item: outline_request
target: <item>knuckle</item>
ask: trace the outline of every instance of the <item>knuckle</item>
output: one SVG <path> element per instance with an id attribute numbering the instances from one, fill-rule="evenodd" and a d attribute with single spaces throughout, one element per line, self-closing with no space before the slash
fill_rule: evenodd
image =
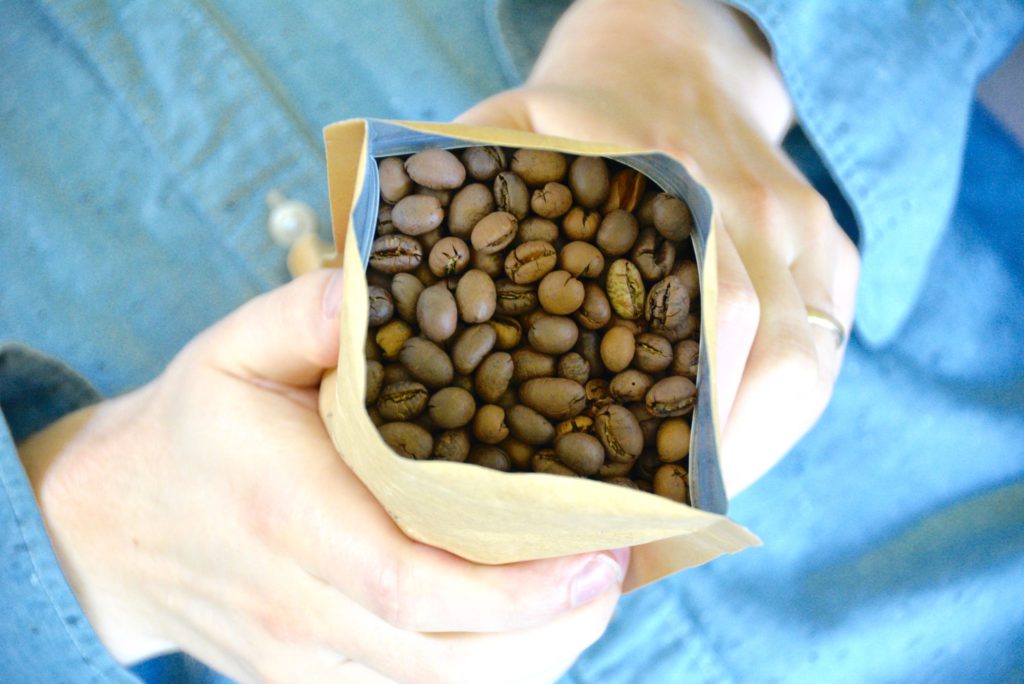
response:
<path id="1" fill-rule="evenodd" d="M 720 278 L 718 285 L 718 318 L 721 323 L 730 324 L 747 324 L 755 329 L 760 317 L 760 303 L 756 292 L 750 282 L 741 282 L 728 278 Z"/>
<path id="2" fill-rule="evenodd" d="M 255 619 L 260 629 L 275 642 L 282 644 L 292 644 L 305 642 L 310 636 L 309 621 L 305 613 L 289 603 L 284 602 L 268 603 L 263 604 L 256 610 Z"/>
<path id="3" fill-rule="evenodd" d="M 370 608 L 372 612 L 389 624 L 399 629 L 410 630 L 415 628 L 411 603 L 412 599 L 406 590 L 409 564 L 398 555 L 382 558 L 378 571 L 374 574 L 370 591 Z"/>

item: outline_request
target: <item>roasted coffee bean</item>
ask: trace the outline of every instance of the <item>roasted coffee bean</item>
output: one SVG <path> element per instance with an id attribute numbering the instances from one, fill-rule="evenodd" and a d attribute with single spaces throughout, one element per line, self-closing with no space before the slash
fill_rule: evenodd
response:
<path id="1" fill-rule="evenodd" d="M 508 352 L 493 352 L 484 358 L 477 368 L 475 376 L 474 387 L 477 393 L 486 403 L 498 403 L 503 394 L 508 390 L 513 376 L 514 368 L 512 357 Z"/>
<path id="2" fill-rule="evenodd" d="M 494 316 L 490 322 L 496 333 L 496 337 L 495 348 L 502 350 L 509 350 L 513 349 L 519 345 L 522 338 L 522 327 L 518 320 L 505 316 Z"/>
<path id="3" fill-rule="evenodd" d="M 641 226 L 645 228 L 654 227 L 653 208 L 654 202 L 660 193 L 660 190 L 649 189 L 644 195 L 636 209 L 635 214 Z"/>
<path id="4" fill-rule="evenodd" d="M 672 376 L 663 379 L 654 384 L 647 392 L 644 400 L 648 411 L 651 415 L 659 417 L 671 417 L 685 415 L 691 411 L 696 400 L 697 389 L 693 382 L 687 378 L 678 376 Z"/>
<path id="5" fill-rule="evenodd" d="M 636 320 L 625 319 L 617 316 L 612 316 L 608 327 L 622 327 L 628 330 L 632 335 L 636 336 L 642 333 L 645 329 L 642 319 Z"/>
<path id="6" fill-rule="evenodd" d="M 657 442 L 657 434 L 660 426 L 665 420 L 651 416 L 646 410 L 644 403 L 634 403 L 627 406 L 637 419 L 643 433 L 645 447 L 655 446 Z"/>
<path id="7" fill-rule="evenodd" d="M 580 354 L 589 365 L 590 369 L 591 378 L 605 375 L 606 371 L 600 356 L 600 346 L 601 334 L 597 331 L 583 329 L 580 334 L 575 351 Z"/>
<path id="8" fill-rule="evenodd" d="M 382 353 L 374 338 L 373 334 L 368 334 L 364 346 L 364 353 L 368 361 L 374 361 L 381 362 L 384 358 Z"/>
<path id="9" fill-rule="evenodd" d="M 419 296 L 417 304 L 417 322 L 423 335 L 434 342 L 442 342 L 450 338 L 455 332 L 458 321 L 458 311 L 454 296 L 442 282 L 425 289 Z"/>
<path id="10" fill-rule="evenodd" d="M 390 293 L 384 288 L 377 286 L 368 286 L 368 325 L 372 327 L 377 327 L 387 322 L 392 318 L 394 311 L 394 304 Z"/>
<path id="11" fill-rule="evenodd" d="M 455 297 L 458 311 L 462 320 L 469 324 L 482 323 L 490 320 L 495 313 L 497 298 L 495 285 L 492 278 L 479 269 L 472 269 L 464 274 L 458 281 L 455 292 Z"/>
<path id="12" fill-rule="evenodd" d="M 492 446 L 479 446 L 473 448 L 467 462 L 477 465 L 504 472 L 511 471 L 512 463 L 508 455 L 499 448 Z"/>
<path id="13" fill-rule="evenodd" d="M 411 272 L 422 283 L 425 288 L 437 284 L 440 279 L 431 272 L 427 263 L 425 260 Z"/>
<path id="14" fill-rule="evenodd" d="M 507 168 L 507 159 L 504 151 L 501 147 L 485 146 L 466 148 L 462 153 L 462 161 L 469 175 L 475 180 L 489 182 L 500 172 Z"/>
<path id="15" fill-rule="evenodd" d="M 663 336 L 652 333 L 642 333 L 635 338 L 636 350 L 634 358 L 634 364 L 639 370 L 649 373 L 660 373 L 669 367 L 673 359 L 673 351 L 671 343 Z"/>
<path id="16" fill-rule="evenodd" d="M 460 429 L 443 431 L 434 442 L 433 455 L 435 459 L 457 462 L 463 462 L 467 459 L 471 446 L 470 438 L 466 430 Z"/>
<path id="17" fill-rule="evenodd" d="M 587 209 L 595 209 L 601 206 L 607 199 L 610 188 L 610 178 L 607 164 L 603 158 L 591 156 L 577 157 L 570 166 L 568 181 L 573 194 L 580 205 Z"/>
<path id="18" fill-rule="evenodd" d="M 589 434 L 576 432 L 560 436 L 555 443 L 555 451 L 559 460 L 578 474 L 584 476 L 589 476 L 596 473 L 604 461 L 605 457 L 605 450 L 601 442 L 595 437 Z"/>
<path id="19" fill-rule="evenodd" d="M 659 280 L 671 274 L 676 258 L 676 250 L 675 243 L 666 239 L 655 230 L 651 228 L 645 228 L 640 234 L 632 249 L 631 259 L 644 279 L 651 281 Z"/>
<path id="20" fill-rule="evenodd" d="M 409 422 L 387 422 L 377 427 L 385 443 L 401 456 L 420 460 L 429 458 L 433 448 L 433 438 L 427 430 L 417 424 Z"/>
<path id="21" fill-rule="evenodd" d="M 393 205 L 411 192 L 413 185 L 412 181 L 406 172 L 401 158 L 395 157 L 388 157 L 378 161 L 378 167 L 381 199 Z"/>
<path id="22" fill-rule="evenodd" d="M 453 191 L 449 190 L 444 190 L 434 189 L 419 185 L 414 185 L 413 194 L 432 197 L 436 199 L 442 208 L 446 208 L 449 206 L 453 196 Z"/>
<path id="23" fill-rule="evenodd" d="M 405 196 L 392 208 L 392 221 L 396 229 L 409 236 L 418 236 L 437 229 L 444 217 L 444 211 L 436 197 L 418 194 Z"/>
<path id="24" fill-rule="evenodd" d="M 375 235 L 378 237 L 392 234 L 396 232 L 391 216 L 392 212 L 392 205 L 381 202 L 378 211 Z"/>
<path id="25" fill-rule="evenodd" d="M 583 284 L 567 271 L 557 270 L 549 273 L 541 281 L 538 287 L 538 299 L 544 310 L 551 314 L 560 315 L 567 315 L 573 313 L 582 305 L 585 289 Z"/>
<path id="26" fill-rule="evenodd" d="M 420 264 L 423 258 L 423 249 L 420 243 L 415 239 L 406 235 L 393 234 L 376 238 L 372 244 L 369 262 L 370 266 L 384 273 L 395 273 L 412 271 Z"/>
<path id="27" fill-rule="evenodd" d="M 456 372 L 468 375 L 473 373 L 479 364 L 492 351 L 496 338 L 496 334 L 491 326 L 487 324 L 479 324 L 465 328 L 452 347 L 452 358 Z"/>
<path id="28" fill-rule="evenodd" d="M 382 381 L 384 386 L 390 385 L 396 383 L 414 381 L 413 377 L 404 366 L 399 363 L 391 363 L 383 367 Z"/>
<path id="29" fill-rule="evenodd" d="M 601 213 L 597 211 L 588 211 L 580 207 L 573 207 L 564 217 L 562 223 L 562 230 L 567 239 L 575 241 L 589 241 L 593 239 L 600 225 L 602 217 Z"/>
<path id="30" fill-rule="evenodd" d="M 493 191 L 496 208 L 500 211 L 507 212 L 519 219 L 525 218 L 529 210 L 530 195 L 527 186 L 521 177 L 511 172 L 501 172 L 495 178 L 493 184 Z"/>
<path id="31" fill-rule="evenodd" d="M 413 329 L 402 320 L 394 319 L 388 323 L 378 328 L 375 338 L 376 343 L 385 359 L 389 360 L 397 358 L 403 346 L 413 335 Z"/>
<path id="32" fill-rule="evenodd" d="M 519 348 L 511 352 L 511 357 L 514 365 L 513 382 L 520 383 L 537 378 L 552 377 L 556 372 L 556 360 L 553 356 L 536 351 L 530 348 Z"/>
<path id="33" fill-rule="evenodd" d="M 525 314 L 536 309 L 538 302 L 536 288 L 528 284 L 518 284 L 510 280 L 503 279 L 495 282 L 497 311 L 507 316 L 517 316 Z"/>
<path id="34" fill-rule="evenodd" d="M 677 331 L 686 324 L 690 303 L 688 295 L 681 281 L 676 276 L 668 276 L 654 285 L 647 297 L 644 313 L 652 332 Z"/>
<path id="35" fill-rule="evenodd" d="M 456 374 L 453 379 L 451 386 L 461 388 L 468 392 L 473 393 L 475 389 L 473 379 L 470 375 Z"/>
<path id="36" fill-rule="evenodd" d="M 517 240 L 520 242 L 525 242 L 537 240 L 553 243 L 557 241 L 559 237 L 559 230 L 557 225 L 553 222 L 547 219 L 534 216 L 530 216 L 519 223 L 519 227 L 517 233 Z"/>
<path id="37" fill-rule="evenodd" d="M 541 188 L 534 191 L 531 198 L 531 208 L 535 214 L 543 218 L 552 219 L 562 216 L 572 207 L 573 197 L 568 187 L 560 183 L 548 182 Z"/>
<path id="38" fill-rule="evenodd" d="M 416 309 L 419 297 L 424 288 L 423 284 L 416 276 L 409 273 L 398 273 L 393 276 L 391 287 L 391 294 L 399 317 L 406 321 L 411 323 L 416 321 Z"/>
<path id="39" fill-rule="evenodd" d="M 688 207 L 683 201 L 666 193 L 661 193 L 653 202 L 653 218 L 655 227 L 661 235 L 670 240 L 680 241 L 689 237 L 693 227 L 693 219 Z"/>
<path id="40" fill-rule="evenodd" d="M 639 423 L 629 410 L 619 404 L 611 404 L 600 410 L 595 417 L 594 432 L 605 448 L 608 459 L 614 462 L 630 462 L 636 459 L 641 453 L 643 449 L 643 436 Z"/>
<path id="41" fill-rule="evenodd" d="M 623 477 L 614 477 L 602 478 L 603 482 L 630 489 L 639 490 L 640 488 L 635 482 L 627 477 Z"/>
<path id="42" fill-rule="evenodd" d="M 559 253 L 559 267 L 578 278 L 598 278 L 604 270 L 605 264 L 604 256 L 599 249 L 591 243 L 577 240 L 566 244 Z"/>
<path id="43" fill-rule="evenodd" d="M 493 404 L 486 404 L 479 408 L 473 418 L 473 434 L 479 441 L 489 445 L 495 445 L 507 438 L 509 434 L 509 428 L 506 422 L 505 409 Z"/>
<path id="44" fill-rule="evenodd" d="M 575 381 L 562 378 L 546 377 L 526 381 L 520 386 L 519 394 L 521 402 L 549 418 L 556 420 L 563 420 L 580 414 L 586 407 L 586 399 L 584 387 Z"/>
<path id="45" fill-rule="evenodd" d="M 606 281 L 606 290 L 610 304 L 615 313 L 626 319 L 634 320 L 640 317 L 644 311 L 645 287 L 640 273 L 630 261 L 625 259 L 618 259 L 609 266 Z"/>
<path id="46" fill-rule="evenodd" d="M 428 258 L 428 264 L 431 271 L 435 276 L 446 277 L 459 274 L 464 270 L 468 264 L 470 256 L 470 249 L 463 240 L 457 237 L 448 236 L 442 238 L 431 248 Z"/>
<path id="47" fill-rule="evenodd" d="M 554 450 L 540 450 L 533 455 L 531 466 L 534 471 L 538 473 L 574 477 L 578 477 L 577 473 L 560 462 Z"/>
<path id="48" fill-rule="evenodd" d="M 465 180 L 466 169 L 456 156 L 451 151 L 440 149 L 428 149 L 417 153 L 408 158 L 405 163 L 405 169 L 411 179 L 420 185 L 437 190 L 446 190 L 460 187 Z"/>
<path id="49" fill-rule="evenodd" d="M 699 363 L 699 345 L 696 341 L 690 340 L 682 340 L 675 345 L 673 354 L 671 372 L 674 374 L 686 377 L 692 380 L 696 380 Z"/>
<path id="50" fill-rule="evenodd" d="M 418 382 L 403 381 L 391 384 L 384 387 L 377 402 L 377 407 L 382 417 L 388 421 L 409 421 L 419 416 L 427 405 L 428 392 L 425 386 Z"/>
<path id="51" fill-rule="evenodd" d="M 476 403 L 471 392 L 458 387 L 444 387 L 431 396 L 427 405 L 429 417 L 439 428 L 450 429 L 461 428 L 471 421 L 476 411 Z"/>
<path id="52" fill-rule="evenodd" d="M 602 378 L 594 378 L 585 383 L 585 394 L 588 407 L 594 411 L 587 411 L 592 415 L 596 415 L 600 410 L 615 402 L 609 390 L 609 382 Z"/>
<path id="53" fill-rule="evenodd" d="M 635 339 L 631 331 L 624 327 L 615 326 L 607 330 L 602 338 L 600 350 L 602 360 L 607 370 L 614 373 L 622 371 L 632 363 L 635 352 Z"/>
<path id="54" fill-rule="evenodd" d="M 662 421 L 657 432 L 656 445 L 657 452 L 661 461 L 668 463 L 680 461 L 689 454 L 691 431 L 689 422 L 680 418 L 672 418 Z"/>
<path id="55" fill-rule="evenodd" d="M 610 394 L 618 401 L 624 403 L 639 401 L 643 401 L 654 383 L 653 379 L 647 374 L 635 369 L 627 369 L 614 376 L 609 384 Z"/>
<path id="56" fill-rule="evenodd" d="M 576 381 L 581 384 L 585 384 L 590 378 L 590 365 L 582 355 L 576 352 L 569 352 L 558 359 L 558 376 Z"/>
<path id="57" fill-rule="evenodd" d="M 557 316 L 544 314 L 528 327 L 528 339 L 533 348 L 543 353 L 558 355 L 570 351 L 576 344 L 579 333 L 579 329 L 572 319 L 564 316 Z"/>
<path id="58" fill-rule="evenodd" d="M 602 220 L 597 232 L 595 240 L 598 246 L 608 256 L 618 257 L 627 254 L 632 248 L 637 239 L 639 232 L 639 226 L 634 216 L 627 211 L 619 209 L 606 214 Z"/>
<path id="59" fill-rule="evenodd" d="M 510 437 L 499 444 L 499 448 L 507 454 L 516 470 L 526 470 L 530 469 L 533 456 L 535 452 L 535 448 L 514 438 Z"/>
<path id="60" fill-rule="evenodd" d="M 555 427 L 555 439 L 563 435 L 576 432 L 592 432 L 594 422 L 591 417 L 584 415 L 580 415 L 573 418 L 559 422 Z"/>
<path id="61" fill-rule="evenodd" d="M 485 254 L 492 254 L 502 250 L 514 241 L 518 227 L 518 219 L 512 214 L 505 211 L 497 211 L 489 214 L 479 221 L 472 230 L 471 241 L 474 249 Z"/>
<path id="62" fill-rule="evenodd" d="M 611 305 L 605 292 L 597 283 L 587 282 L 585 286 L 583 302 L 575 315 L 577 322 L 583 327 L 593 332 L 606 326 L 612 318 Z"/>
<path id="63" fill-rule="evenodd" d="M 691 303 L 697 300 L 700 295 L 699 274 L 696 262 L 688 259 L 677 264 L 673 269 L 671 274 L 679 278 L 687 292 Z"/>
<path id="64" fill-rule="evenodd" d="M 606 460 L 600 467 L 595 475 L 607 482 L 610 478 L 627 478 L 634 466 L 634 461 L 627 461 L 622 463 Z"/>
<path id="65" fill-rule="evenodd" d="M 663 465 L 654 449 L 645 449 L 642 453 L 636 460 L 631 474 L 638 480 L 650 482 L 659 468 Z"/>
<path id="66" fill-rule="evenodd" d="M 683 467 L 676 464 L 667 464 L 661 466 L 656 472 L 653 479 L 653 490 L 655 494 L 670 499 L 679 503 L 688 503 L 688 477 L 687 472 Z"/>
<path id="67" fill-rule="evenodd" d="M 619 170 L 612 178 L 608 197 L 602 210 L 606 213 L 619 209 L 631 212 L 635 209 L 646 188 L 646 177 L 633 169 L 628 168 Z"/>
<path id="68" fill-rule="evenodd" d="M 473 269 L 481 270 L 493 279 L 504 277 L 504 267 L 505 255 L 501 253 L 489 254 L 484 254 L 475 250 L 471 250 L 472 253 L 470 263 Z"/>
<path id="69" fill-rule="evenodd" d="M 528 184 L 532 186 L 540 186 L 546 183 L 561 181 L 565 176 L 567 168 L 567 160 L 564 154 L 554 151 L 530 149 L 519 149 L 514 152 L 511 159 L 511 170 L 517 174 Z"/>
<path id="70" fill-rule="evenodd" d="M 527 406 L 521 405 L 515 405 L 507 412 L 506 419 L 513 437 L 529 445 L 540 446 L 550 443 L 555 438 L 555 430 L 551 423 L 542 414 Z"/>
<path id="71" fill-rule="evenodd" d="M 454 370 L 451 359 L 437 344 L 423 337 L 412 337 L 405 342 L 401 349 L 399 356 L 402 364 L 414 378 L 421 382 L 429 388 L 436 389 L 450 384 L 454 376 Z"/>
<path id="72" fill-rule="evenodd" d="M 518 284 L 526 284 L 538 281 L 548 273 L 553 270 L 557 262 L 557 253 L 554 246 L 550 243 L 541 241 L 531 241 L 520 244 L 507 254 L 505 265 L 505 271 L 509 279 Z"/>
<path id="73" fill-rule="evenodd" d="M 451 234 L 464 239 L 469 237 L 476 224 L 487 215 L 494 211 L 495 206 L 493 194 L 489 187 L 481 183 L 475 183 L 466 186 L 460 190 L 453 196 L 448 209 L 448 227 Z"/>
<path id="74" fill-rule="evenodd" d="M 367 413 L 371 421 L 374 425 L 379 427 L 381 425 L 385 422 L 380 416 L 379 412 L 375 406 L 368 406 L 367 409 Z"/>
<path id="75" fill-rule="evenodd" d="M 372 404 L 376 403 L 383 385 L 383 374 L 384 372 L 382 364 L 376 361 L 368 360 L 366 366 L 366 404 Z"/>

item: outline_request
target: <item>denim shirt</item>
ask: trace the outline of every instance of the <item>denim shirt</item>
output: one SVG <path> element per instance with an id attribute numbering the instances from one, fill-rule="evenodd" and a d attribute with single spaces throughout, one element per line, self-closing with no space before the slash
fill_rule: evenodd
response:
<path id="1" fill-rule="evenodd" d="M 75 408 L 149 381 L 189 338 L 251 296 L 286 280 L 283 254 L 266 236 L 264 197 L 271 188 L 308 202 L 326 218 L 321 126 L 351 116 L 447 120 L 487 95 L 517 84 L 565 3 L 511 0 L 478 3 L 139 0 L 133 3 L 10 0 L 0 34 L 0 680 L 14 682 L 137 682 L 138 675 L 117 665 L 100 644 L 64 579 L 15 449 L 16 442 Z M 810 144 L 859 224 L 864 267 L 858 307 L 858 334 L 832 408 L 803 446 L 817 457 L 804 461 L 800 447 L 778 471 L 740 498 L 733 515 L 755 528 L 777 531 L 762 554 L 731 559 L 659 584 L 625 600 L 610 633 L 567 676 L 572 681 L 675 681 L 684 672 L 698 682 L 750 678 L 741 649 L 759 648 L 766 679 L 822 681 L 822 673 L 847 673 L 839 679 L 898 679 L 900 658 L 881 659 L 877 670 L 838 656 L 827 636 L 801 633 L 800 610 L 788 612 L 754 592 L 736 609 L 731 598 L 787 568 L 829 567 L 840 586 L 845 580 L 865 616 L 911 614 L 922 594 L 911 593 L 906 603 L 877 605 L 902 575 L 879 579 L 876 593 L 858 594 L 859 566 L 847 555 L 853 530 L 824 547 L 808 541 L 814 520 L 840 524 L 851 511 L 837 508 L 806 509 L 800 489 L 842 471 L 851 426 L 888 411 L 890 430 L 913 420 L 908 402 L 879 402 L 879 388 L 899 382 L 918 410 L 949 410 L 944 385 L 934 380 L 936 371 L 988 387 L 1002 377 L 1016 378 L 1021 369 L 984 346 L 1024 335 L 1012 322 L 991 340 L 964 335 L 974 353 L 963 358 L 927 346 L 932 339 L 900 333 L 919 349 L 931 350 L 919 377 L 893 359 L 904 352 L 896 335 L 909 317 L 921 331 L 937 325 L 919 304 L 930 296 L 929 263 L 943 258 L 945 241 L 967 252 L 974 243 L 950 238 L 974 83 L 1008 49 L 1024 23 L 1024 5 L 1006 0 L 980 2 L 795 3 L 743 0 L 734 4 L 749 13 L 768 35 Z M 919 477 L 916 499 L 910 494 L 879 529 L 896 530 L 927 513 L 938 502 L 997 486 L 1000 510 L 1020 501 L 1019 491 L 998 484 L 1018 482 L 1024 468 L 1007 445 L 1024 441 L 1024 430 L 1006 403 L 988 403 L 959 419 L 987 438 L 968 478 L 937 466 Z M 989 681 L 1007 672 L 1024 673 L 1006 631 L 1024 623 L 1010 605 L 973 631 L 993 644 L 972 661 L 988 660 Z M 898 464 L 913 444 L 961 445 L 962 434 L 933 423 L 869 442 L 876 460 Z M 1020 518 L 1008 514 L 969 542 L 991 550 L 1022 542 L 1012 531 Z M 1007 588 L 1001 577 L 972 584 L 964 601 L 974 611 L 990 605 Z M 843 624 L 848 649 L 871 648 L 871 625 Z M 791 598 L 799 606 L 818 605 L 826 590 L 812 586 Z M 734 631 L 741 617 L 765 632 L 760 641 Z M 968 533 L 951 523 L 940 528 L 954 546 Z M 942 620 L 947 603 L 927 603 L 923 616 Z M 975 285 L 1003 282 L 996 267 Z M 936 647 L 936 634 L 906 651 Z M 868 476 L 862 486 L 880 492 L 884 485 Z M 875 509 L 890 505 L 880 496 L 865 499 Z M 1003 169 L 1020 170 L 1016 156 L 1006 157 Z M 772 515 L 786 501 L 785 525 Z M 1020 224 L 1020 213 L 993 219 Z M 1002 559 L 1018 569 L 1021 553 Z M 984 354 L 989 371 L 972 364 Z"/>

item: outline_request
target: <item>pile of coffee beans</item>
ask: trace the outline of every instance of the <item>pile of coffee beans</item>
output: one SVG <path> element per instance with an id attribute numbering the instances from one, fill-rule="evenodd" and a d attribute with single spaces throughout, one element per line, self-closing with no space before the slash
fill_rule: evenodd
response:
<path id="1" fill-rule="evenodd" d="M 430 149 L 409 156 L 378 159 L 381 201 L 376 235 L 368 262 L 369 330 L 367 345 L 367 409 L 386 443 L 404 457 L 468 462 L 504 471 L 529 471 L 597 479 L 662 495 L 680 502 L 688 501 L 686 470 L 699 348 L 698 279 L 690 238 L 694 220 L 685 202 L 660 190 L 637 171 L 601 157 L 567 155 L 554 151 L 480 146 L 458 150 Z"/>

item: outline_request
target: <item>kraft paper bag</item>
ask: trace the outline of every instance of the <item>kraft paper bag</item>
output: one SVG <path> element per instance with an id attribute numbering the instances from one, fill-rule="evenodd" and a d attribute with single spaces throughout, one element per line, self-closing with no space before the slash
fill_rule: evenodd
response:
<path id="1" fill-rule="evenodd" d="M 320 412 L 339 454 L 409 537 L 479 563 L 498 564 L 628 546 L 634 549 L 625 588 L 633 589 L 680 570 L 759 544 L 757 537 L 724 516 L 726 501 L 718 467 L 715 418 L 713 410 L 716 288 L 714 219 L 710 198 L 679 163 L 667 156 L 522 132 L 449 124 L 398 122 L 360 119 L 336 123 L 325 129 L 332 222 L 337 255 L 332 260 L 344 269 L 344 300 L 340 321 L 340 348 L 337 370 L 325 376 L 320 392 Z M 693 418 L 690 464 L 691 507 L 658 496 L 593 480 L 534 473 L 505 473 L 469 464 L 440 461 L 415 461 L 394 454 L 380 437 L 365 408 L 365 345 L 368 309 L 365 269 L 375 231 L 379 189 L 375 158 L 410 154 L 429 147 L 458 148 L 481 144 L 558 150 L 572 155 L 601 155 L 632 167 L 688 203 L 695 217 L 694 247 L 701 279 L 701 358 L 698 376 L 698 399 Z"/>

